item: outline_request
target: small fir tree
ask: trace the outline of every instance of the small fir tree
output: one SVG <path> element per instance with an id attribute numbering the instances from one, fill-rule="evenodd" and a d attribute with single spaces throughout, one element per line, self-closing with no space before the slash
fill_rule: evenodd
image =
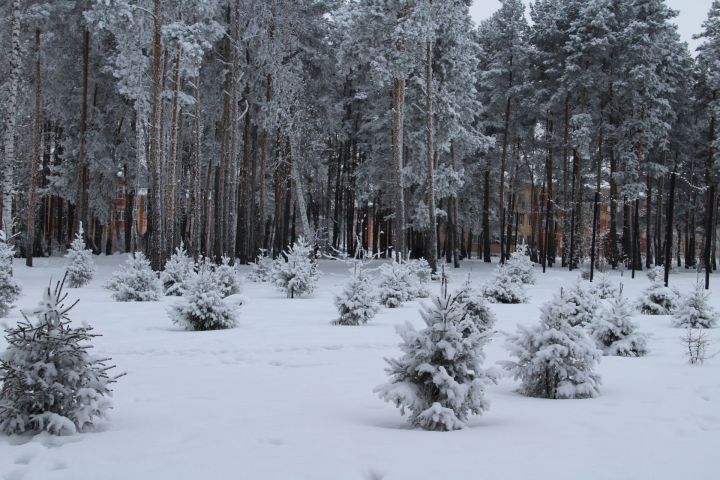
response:
<path id="1" fill-rule="evenodd" d="M 381 278 L 379 288 L 379 299 L 381 304 L 388 308 L 398 308 L 404 303 L 413 299 L 414 286 L 409 281 L 407 269 L 400 263 L 393 261 L 394 262 L 383 264 L 380 268 Z"/>
<path id="2" fill-rule="evenodd" d="M 597 277 L 597 281 L 593 283 L 590 289 L 590 293 L 599 299 L 610 299 L 614 298 L 618 295 L 618 291 L 611 281 L 609 276 L 607 274 L 603 274 Z"/>
<path id="3" fill-rule="evenodd" d="M 188 255 L 183 242 L 181 242 L 180 246 L 176 248 L 175 252 L 166 263 L 163 271 L 160 275 L 160 280 L 162 284 L 164 294 L 168 296 L 181 296 L 186 286 L 186 283 L 194 272 L 194 261 Z"/>
<path id="4" fill-rule="evenodd" d="M 574 326 L 578 325 L 583 326 L 589 325 L 594 319 L 599 308 L 598 298 L 587 289 L 584 282 L 578 281 L 574 287 L 565 291 L 564 294 L 565 301 L 572 305 L 574 311 L 570 318 L 570 322 Z"/>
<path id="5" fill-rule="evenodd" d="M 93 277 L 95 268 L 92 256 L 92 251 L 85 248 L 86 246 L 83 237 L 84 232 L 81 223 L 76 237 L 72 243 L 70 249 L 65 256 L 68 260 L 68 264 L 66 269 L 67 273 L 67 282 L 69 287 L 74 288 L 78 288 L 87 284 Z"/>
<path id="6" fill-rule="evenodd" d="M 358 269 L 352 276 L 340 294 L 335 296 L 334 302 L 339 314 L 339 318 L 332 323 L 336 325 L 344 325 L 353 326 L 366 324 L 369 320 L 373 318 L 379 309 L 377 293 L 371 284 L 365 271 Z"/>
<path id="7" fill-rule="evenodd" d="M 664 274 L 665 270 L 663 266 L 656 266 L 647 270 L 646 274 L 647 278 L 651 280 L 651 282 L 664 282 Z"/>
<path id="8" fill-rule="evenodd" d="M 221 260 L 221 264 L 215 267 L 213 274 L 217 285 L 223 298 L 239 293 L 241 290 L 241 281 L 236 267 L 230 264 L 230 258 L 223 256 Z"/>
<path id="9" fill-rule="evenodd" d="M 181 299 L 169 308 L 168 312 L 173 323 L 178 324 L 189 330 L 210 330 L 225 329 L 235 327 L 237 322 L 236 313 L 224 300 L 213 272 L 203 266 L 197 274 L 193 274 L 187 282 L 187 286 Z"/>
<path id="10" fill-rule="evenodd" d="M 666 287 L 659 281 L 653 281 L 649 287 L 644 290 L 636 303 L 636 307 L 641 313 L 649 315 L 670 315 L 678 305 L 679 301 L 679 293 L 673 289 Z"/>
<path id="11" fill-rule="evenodd" d="M 622 296 L 622 289 L 619 294 L 614 298 L 610 302 L 588 326 L 588 332 L 606 356 L 640 357 L 648 354 L 647 337 L 637 331 L 639 327 L 631 320 L 634 312 L 626 297 Z"/>
<path id="12" fill-rule="evenodd" d="M 515 278 L 516 282 L 524 284 L 535 284 L 535 279 L 534 264 L 530 258 L 527 246 L 525 245 L 519 245 L 506 262 L 506 267 L 509 275 Z"/>
<path id="13" fill-rule="evenodd" d="M 76 303 L 65 306 L 67 294 L 63 292 L 63 282 L 58 282 L 53 290 L 48 286 L 37 309 L 23 313 L 24 320 L 19 322 L 17 326 L 6 331 L 7 349 L 0 357 L 0 431 L 6 434 L 47 431 L 52 434 L 65 435 L 88 430 L 104 419 L 111 406 L 109 385 L 118 377 L 109 377 L 107 359 L 89 355 L 93 335 L 91 327 L 73 327 L 67 314 Z M 27 314 L 36 318 L 29 320 Z"/>
<path id="14" fill-rule="evenodd" d="M 390 382 L 376 387 L 375 392 L 384 400 L 395 404 L 404 413 L 410 411 L 409 421 L 414 426 L 430 430 L 448 431 L 464 428 L 470 414 L 481 414 L 488 409 L 489 403 L 485 395 L 486 383 L 498 381 L 494 371 L 482 369 L 484 354 L 483 349 L 489 338 L 487 332 L 478 329 L 476 324 L 463 315 L 463 309 L 456 296 L 448 295 L 445 286 L 443 295 L 434 299 L 432 305 L 420 311 L 427 328 L 418 331 L 409 323 L 396 328 L 403 340 L 400 347 L 404 354 L 399 359 L 386 359 L 389 366 L 386 370 L 391 378 Z"/>
<path id="15" fill-rule="evenodd" d="M 465 283 L 457 294 L 457 302 L 461 307 L 465 318 L 475 324 L 478 329 L 482 331 L 490 331 L 493 327 L 496 321 L 495 315 L 492 312 L 484 300 L 480 292 L 473 288 L 468 274 L 468 276 Z"/>
<path id="16" fill-rule="evenodd" d="M 514 378 L 521 381 L 520 392 L 529 396 L 556 399 L 565 399 L 595 397 L 599 394 L 600 377 L 594 370 L 602 355 L 581 326 L 573 326 L 576 309 L 575 305 L 567 300 L 562 292 L 542 306 L 540 324 L 532 328 L 518 326 L 518 333 L 509 337 L 507 345 L 511 355 L 517 357 L 517 361 L 502 362 L 505 369 L 509 371 Z"/>
<path id="17" fill-rule="evenodd" d="M 413 288 L 413 297 L 420 298 L 428 298 L 430 295 L 429 284 L 432 278 L 432 271 L 428 262 L 425 259 L 421 258 L 417 259 L 408 260 L 404 265 L 410 278 L 409 281 Z"/>
<path id="18" fill-rule="evenodd" d="M 14 255 L 14 248 L 7 243 L 7 239 L 4 232 L 0 229 L 0 318 L 6 316 L 13 304 L 20 295 L 21 291 L 20 285 L 14 278 L 12 274 L 12 259 Z"/>
<path id="19" fill-rule="evenodd" d="M 127 261 L 114 274 L 106 286 L 106 288 L 112 291 L 112 297 L 117 301 L 125 302 L 132 301 L 155 301 L 159 300 L 162 290 L 161 284 L 157 276 L 151 267 L 149 261 L 142 252 L 137 252 L 133 255 L 130 255 Z"/>
<path id="20" fill-rule="evenodd" d="M 506 266 L 500 265 L 496 268 L 493 280 L 486 284 L 483 289 L 483 293 L 489 302 L 493 303 L 514 304 L 523 303 L 527 301 L 527 296 L 521 283 L 518 282 L 515 276 L 511 275 Z"/>
<path id="21" fill-rule="evenodd" d="M 702 284 L 698 283 L 692 291 L 682 298 L 677 307 L 673 313 L 673 323 L 675 327 L 696 328 L 710 328 L 714 327 L 717 321 L 717 314 L 708 303 L 709 293 L 704 288 Z"/>
<path id="22" fill-rule="evenodd" d="M 288 298 L 309 294 L 315 289 L 319 275 L 313 250 L 309 243 L 303 237 L 299 237 L 293 246 L 285 252 L 285 258 L 279 256 L 274 263 L 273 270 L 273 283 L 281 290 L 286 292 Z"/>
<path id="23" fill-rule="evenodd" d="M 272 275 L 273 259 L 268 256 L 265 249 L 261 249 L 261 254 L 257 257 L 255 262 L 252 266 L 251 272 L 246 277 L 249 282 L 262 283 L 271 281 Z"/>

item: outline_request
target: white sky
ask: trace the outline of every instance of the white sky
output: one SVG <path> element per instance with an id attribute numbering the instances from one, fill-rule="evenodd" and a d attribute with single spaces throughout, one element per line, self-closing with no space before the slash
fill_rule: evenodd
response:
<path id="1" fill-rule="evenodd" d="M 705 20 L 712 4 L 712 0 L 666 0 L 667 4 L 675 10 L 679 11 L 679 16 L 674 19 L 679 27 L 679 32 L 683 40 L 687 41 L 693 51 L 699 42 L 692 40 L 692 35 L 700 32 L 703 21 Z M 498 0 L 474 0 L 474 4 L 471 8 L 471 13 L 477 24 L 481 20 L 487 18 L 498 8 L 499 4 Z"/>

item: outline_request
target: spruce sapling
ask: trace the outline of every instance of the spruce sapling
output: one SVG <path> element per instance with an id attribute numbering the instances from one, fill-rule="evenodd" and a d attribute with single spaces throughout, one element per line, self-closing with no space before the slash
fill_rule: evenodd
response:
<path id="1" fill-rule="evenodd" d="M 605 355 L 612 356 L 639 357 L 648 354 L 647 341 L 647 336 L 638 332 L 638 326 L 631 320 L 634 312 L 629 302 L 622 294 L 622 285 L 619 293 L 593 320 L 588 326 L 588 332 Z"/>
<path id="2" fill-rule="evenodd" d="M 339 314 L 339 318 L 332 323 L 336 325 L 349 325 L 353 326 L 366 324 L 369 320 L 373 318 L 379 309 L 377 293 L 371 284 L 365 271 L 357 269 L 348 282 L 341 293 L 335 296 L 334 302 Z"/>
<path id="3" fill-rule="evenodd" d="M 149 261 L 142 252 L 136 252 L 134 255 L 130 255 L 127 261 L 114 274 L 106 286 L 106 288 L 112 291 L 112 297 L 117 301 L 123 302 L 134 301 L 155 301 L 159 300 L 162 290 L 161 284 L 157 276 L 151 267 Z"/>
<path id="4" fill-rule="evenodd" d="M 409 282 L 407 269 L 400 263 L 393 261 L 394 262 L 383 264 L 380 268 L 381 278 L 379 288 L 379 295 L 380 303 L 388 308 L 397 308 L 406 302 L 412 300 L 413 296 L 412 290 L 414 289 L 413 285 Z"/>
<path id="5" fill-rule="evenodd" d="M 84 231 L 80 222 L 79 230 L 71 245 L 70 249 L 64 257 L 68 259 L 67 272 L 67 282 L 69 287 L 74 288 L 78 288 L 87 284 L 93 277 L 95 268 L 92 256 L 92 251 L 87 249 L 83 237 Z"/>
<path id="6" fill-rule="evenodd" d="M 7 238 L 2 230 L 0 230 L 0 318 L 7 315 L 12 305 L 20 295 L 21 291 L 20 284 L 14 278 L 12 274 L 12 261 L 14 254 L 14 248 L 7 243 Z"/>
<path id="7" fill-rule="evenodd" d="M 241 289 L 240 277 L 235 266 L 230 264 L 230 258 L 223 256 L 221 260 L 221 264 L 215 267 L 213 273 L 217 285 L 223 298 L 239 293 L 240 293 Z"/>
<path id="8" fill-rule="evenodd" d="M 187 281 L 194 272 L 194 261 L 188 255 L 183 242 L 181 242 L 180 246 L 176 248 L 175 252 L 166 263 L 163 271 L 160 275 L 160 280 L 162 283 L 164 294 L 168 296 L 178 296 L 182 295 Z"/>
<path id="9" fill-rule="evenodd" d="M 236 326 L 237 320 L 235 311 L 223 300 L 223 296 L 218 287 L 217 281 L 212 271 L 205 267 L 201 267 L 200 271 L 188 280 L 187 286 L 181 299 L 170 307 L 168 311 L 170 317 L 173 322 L 182 326 L 188 330 L 213 330 L 231 328 Z"/>
<path id="10" fill-rule="evenodd" d="M 509 275 L 515 278 L 517 282 L 524 284 L 535 284 L 535 279 L 534 264 L 530 258 L 527 246 L 525 245 L 519 245 L 514 253 L 512 253 L 506 264 L 507 271 Z"/>
<path id="11" fill-rule="evenodd" d="M 705 291 L 704 287 L 701 283 L 697 283 L 693 290 L 681 299 L 679 304 L 673 313 L 673 323 L 675 327 L 704 328 L 711 328 L 715 326 L 718 314 L 714 310 L 708 303 L 709 293 Z"/>
<path id="12" fill-rule="evenodd" d="M 527 296 L 523 288 L 522 283 L 518 282 L 516 277 L 510 273 L 505 265 L 499 265 L 495 271 L 494 278 L 484 286 L 483 293 L 489 302 L 493 303 L 514 304 L 523 303 L 527 301 Z"/>
<path id="13" fill-rule="evenodd" d="M 315 289 L 318 279 L 318 270 L 314 252 L 311 246 L 303 237 L 299 237 L 293 246 L 285 252 L 285 258 L 281 255 L 275 260 L 273 268 L 273 282 L 280 290 L 285 291 L 288 298 L 293 298 L 311 293 Z"/>

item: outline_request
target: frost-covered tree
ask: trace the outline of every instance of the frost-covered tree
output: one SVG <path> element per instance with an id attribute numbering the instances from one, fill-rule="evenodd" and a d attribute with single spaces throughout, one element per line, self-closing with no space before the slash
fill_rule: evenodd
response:
<path id="1" fill-rule="evenodd" d="M 68 260 L 68 264 L 66 268 L 67 274 L 67 282 L 69 287 L 76 288 L 86 285 L 93 277 L 95 268 L 92 256 L 92 251 L 85 248 L 84 233 L 81 222 L 80 227 L 75 239 L 71 244 L 70 249 L 65 256 Z"/>
<path id="2" fill-rule="evenodd" d="M 246 277 L 249 282 L 262 283 L 270 281 L 272 278 L 273 259 L 267 255 L 266 250 L 261 249 L 261 254 L 256 257 L 256 261 L 252 265 L 251 272 Z"/>
<path id="3" fill-rule="evenodd" d="M 597 279 L 592 285 L 589 290 L 591 294 L 595 296 L 599 299 L 608 299 L 615 298 L 618 293 L 617 287 L 615 287 L 607 274 L 601 274 Z"/>
<path id="4" fill-rule="evenodd" d="M 393 261 L 393 262 L 382 265 L 380 269 L 381 278 L 379 286 L 379 299 L 381 304 L 388 308 L 398 308 L 404 303 L 413 299 L 414 295 L 415 287 L 409 277 L 409 273 L 407 269 L 403 264 Z"/>
<path id="5" fill-rule="evenodd" d="M 112 291 L 112 297 L 117 301 L 125 302 L 132 301 L 158 301 L 162 292 L 162 286 L 156 274 L 152 269 L 149 261 L 142 252 L 137 252 L 133 255 L 130 255 L 127 261 L 115 272 L 105 287 Z"/>
<path id="6" fill-rule="evenodd" d="M 217 285 L 223 298 L 241 292 L 241 281 L 236 267 L 230 264 L 230 259 L 227 257 L 222 257 L 221 264 L 215 267 L 213 274 Z"/>
<path id="7" fill-rule="evenodd" d="M 318 273 L 317 264 L 313 250 L 309 243 L 301 236 L 290 249 L 286 250 L 285 255 L 277 258 L 274 264 L 272 276 L 274 285 L 286 292 L 288 298 L 293 298 L 311 293 L 315 289 L 318 278 Z"/>
<path id="8" fill-rule="evenodd" d="M 677 308 L 672 312 L 673 316 L 673 323 L 675 327 L 700 328 L 713 328 L 717 322 L 718 313 L 708 304 L 710 293 L 706 291 L 701 283 L 698 283 L 693 290 L 681 298 Z"/>
<path id="9" fill-rule="evenodd" d="M 237 324 L 236 312 L 223 299 L 224 297 L 218 287 L 214 272 L 202 267 L 197 274 L 193 274 L 187 282 L 187 286 L 184 291 L 181 299 L 170 307 L 168 312 L 173 323 L 178 324 L 189 330 L 212 330 L 232 328 Z"/>
<path id="10" fill-rule="evenodd" d="M 91 355 L 89 351 L 94 334 L 91 327 L 73 327 L 67 314 L 77 301 L 70 305 L 64 304 L 68 294 L 63 292 L 63 282 L 58 282 L 54 289 L 49 286 L 37 308 L 31 311 L 23 312 L 24 320 L 6 332 L 7 348 L 0 356 L 0 431 L 6 434 L 47 431 L 52 434 L 67 435 L 91 429 L 104 419 L 111 405 L 109 385 L 117 378 L 108 376 L 108 359 Z"/>
<path id="11" fill-rule="evenodd" d="M 595 341 L 598 347 L 602 350 L 604 355 L 634 357 L 644 356 L 648 353 L 647 342 L 647 336 L 637 331 L 638 327 L 632 320 L 634 311 L 628 300 L 619 292 L 601 311 L 587 327 L 590 335 Z"/>
<path id="12" fill-rule="evenodd" d="M 571 324 L 574 326 L 578 325 L 585 326 L 591 323 L 595 317 L 599 307 L 597 298 L 586 286 L 584 282 L 578 281 L 574 287 L 566 290 L 563 294 L 564 300 L 568 303 L 573 306 L 574 312 L 570 319 Z"/>
<path id="13" fill-rule="evenodd" d="M 456 296 L 445 293 L 440 297 L 436 297 L 431 305 L 420 311 L 426 327 L 417 331 L 409 322 L 396 328 L 403 340 L 400 347 L 404 354 L 399 359 L 387 359 L 389 366 L 386 370 L 391 378 L 389 383 L 376 387 L 375 391 L 382 399 L 399 407 L 402 413 L 409 411 L 409 421 L 414 426 L 430 430 L 448 431 L 464 428 L 470 414 L 482 414 L 490 406 L 485 394 L 485 385 L 496 380 L 495 371 L 482 369 L 484 357 L 483 349 L 489 339 L 488 333 L 478 328 L 476 324 L 465 316 Z"/>
<path id="14" fill-rule="evenodd" d="M 164 270 L 160 273 L 160 280 L 162 283 L 164 294 L 170 296 L 178 296 L 182 295 L 187 281 L 194 272 L 194 260 L 188 256 L 187 251 L 183 242 L 181 242 L 180 246 L 176 248 L 175 252 L 165 264 Z"/>
<path id="15" fill-rule="evenodd" d="M 432 272 L 430 265 L 425 259 L 422 258 L 418 259 L 413 259 L 406 261 L 403 265 L 409 275 L 410 284 L 413 284 L 414 288 L 413 296 L 417 298 L 426 298 L 430 296 L 430 292 L 428 287 L 431 280 Z"/>
<path id="16" fill-rule="evenodd" d="M 649 287 L 644 290 L 636 302 L 636 307 L 641 313 L 649 315 L 671 315 L 678 305 L 679 301 L 679 293 L 670 287 L 665 287 L 661 281 L 653 281 Z"/>
<path id="17" fill-rule="evenodd" d="M 482 331 L 488 331 L 492 329 L 497 319 L 485 302 L 481 293 L 473 287 L 468 276 L 466 282 L 456 295 L 458 304 L 461 308 L 465 318 L 475 324 L 478 329 Z"/>
<path id="18" fill-rule="evenodd" d="M 512 276 L 505 265 L 499 265 L 495 271 L 493 279 L 486 284 L 483 288 L 483 293 L 489 302 L 493 303 L 514 304 L 523 303 L 527 301 L 527 297 L 522 284 L 518 282 L 514 276 Z"/>
<path id="19" fill-rule="evenodd" d="M 14 248 L 7 243 L 7 239 L 3 230 L 0 230 L 0 318 L 6 316 L 13 303 L 17 300 L 21 292 L 20 284 L 15 280 L 12 274 L 12 259 L 14 255 Z"/>
<path id="20" fill-rule="evenodd" d="M 377 292 L 371 283 L 367 274 L 364 270 L 358 269 L 349 280 L 340 294 L 335 296 L 334 303 L 338 310 L 339 317 L 332 323 L 336 325 L 350 325 L 352 326 L 365 324 L 374 317 L 379 308 Z"/>
<path id="21" fill-rule="evenodd" d="M 503 362 L 504 368 L 509 371 L 514 378 L 521 381 L 520 392 L 529 396 L 556 399 L 565 399 L 594 397 L 599 395 L 600 376 L 594 370 L 603 353 L 595 347 L 594 342 L 580 326 L 573 326 L 576 313 L 576 306 L 567 300 L 562 292 L 541 307 L 541 317 L 539 325 L 531 328 L 519 326 L 518 333 L 508 338 L 507 346 L 510 352 L 518 360 Z"/>
<path id="22" fill-rule="evenodd" d="M 529 284 L 534 284 L 535 282 L 534 264 L 530 258 L 527 246 L 525 245 L 519 245 L 506 262 L 506 266 L 508 274 L 516 278 L 518 283 Z"/>

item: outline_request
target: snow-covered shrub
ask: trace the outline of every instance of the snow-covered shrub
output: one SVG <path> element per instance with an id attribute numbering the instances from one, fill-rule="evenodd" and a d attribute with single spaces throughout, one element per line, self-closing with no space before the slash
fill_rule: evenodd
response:
<path id="1" fill-rule="evenodd" d="M 530 258 L 527 246 L 525 245 L 519 245 L 506 262 L 506 267 L 508 274 L 514 278 L 516 282 L 524 284 L 535 284 L 535 279 L 534 264 Z"/>
<path id="2" fill-rule="evenodd" d="M 222 293 L 218 288 L 217 280 L 212 272 L 206 268 L 202 268 L 187 281 L 187 285 L 181 299 L 170 307 L 168 311 L 171 320 L 189 330 L 213 330 L 231 328 L 235 326 L 237 322 L 235 311 L 224 301 Z"/>
<path id="3" fill-rule="evenodd" d="M 712 343 L 704 329 L 694 329 L 688 326 L 686 329 L 685 333 L 680 339 L 685 349 L 685 355 L 691 365 L 702 364 L 708 359 L 708 349 Z"/>
<path id="4" fill-rule="evenodd" d="M 279 289 L 286 292 L 288 298 L 294 298 L 301 295 L 309 294 L 315 289 L 319 275 L 318 274 L 317 264 L 313 250 L 309 243 L 303 237 L 299 237 L 293 246 L 285 252 L 285 259 L 281 254 L 274 263 L 272 274 L 273 282 Z"/>
<path id="5" fill-rule="evenodd" d="M 641 313 L 649 315 L 670 315 L 678 305 L 679 301 L 679 293 L 673 289 L 665 287 L 663 283 L 658 281 L 650 283 L 652 284 L 643 291 L 636 303 L 636 307 Z"/>
<path id="6" fill-rule="evenodd" d="M 112 291 L 112 297 L 117 301 L 125 302 L 132 301 L 155 301 L 159 300 L 162 290 L 161 284 L 156 274 L 152 269 L 149 261 L 142 252 L 137 252 L 133 255 L 130 255 L 128 259 L 113 275 L 109 282 L 107 283 L 106 288 Z"/>
<path id="7" fill-rule="evenodd" d="M 162 283 L 164 294 L 170 296 L 178 296 L 182 295 L 187 281 L 194 272 L 194 260 L 188 256 L 183 242 L 176 248 L 175 252 L 166 263 L 163 271 L 160 275 L 160 280 Z"/>
<path id="8" fill-rule="evenodd" d="M 599 308 L 598 298 L 587 289 L 584 282 L 578 281 L 574 287 L 566 290 L 563 294 L 565 301 L 572 305 L 574 311 L 569 320 L 573 326 L 578 325 L 584 326 L 590 324 L 595 317 Z"/>
<path id="9" fill-rule="evenodd" d="M 400 263 L 393 261 L 394 262 L 383 264 L 380 268 L 380 273 L 381 277 L 379 287 L 379 300 L 381 304 L 388 308 L 398 308 L 404 303 L 413 299 L 415 286 L 410 283 L 407 269 Z"/>
<path id="10" fill-rule="evenodd" d="M 646 274 L 647 278 L 654 282 L 664 282 L 664 272 L 665 270 L 663 266 L 656 266 L 647 270 Z"/>
<path id="11" fill-rule="evenodd" d="M 256 283 L 262 283 L 271 281 L 272 275 L 273 259 L 267 255 L 265 250 L 263 249 L 253 265 L 250 272 L 246 276 L 247 280 Z"/>
<path id="12" fill-rule="evenodd" d="M 620 292 L 595 318 L 588 326 L 588 332 L 602 351 L 604 355 L 634 357 L 644 356 L 648 353 L 647 344 L 647 337 L 637 331 L 638 327 L 632 320 L 634 311 L 626 298 Z"/>
<path id="13" fill-rule="evenodd" d="M 400 347 L 404 354 L 399 359 L 387 359 L 389 366 L 386 370 L 390 377 L 390 382 L 376 387 L 374 391 L 384 400 L 396 404 L 404 415 L 406 410 L 410 412 L 409 421 L 414 426 L 430 430 L 448 431 L 463 428 L 470 414 L 480 414 L 488 409 L 489 403 L 485 396 L 485 384 L 496 381 L 495 371 L 482 369 L 484 358 L 483 348 L 488 341 L 488 334 L 478 329 L 474 323 L 463 316 L 462 308 L 456 297 L 445 295 L 434 299 L 432 305 L 420 311 L 427 328 L 417 331 L 409 322 L 396 328 L 403 340 Z"/>
<path id="14" fill-rule="evenodd" d="M 66 435 L 90 429 L 106 416 L 107 411 L 111 406 L 109 385 L 117 378 L 108 376 L 107 359 L 89 355 L 90 342 L 95 335 L 91 333 L 92 327 L 72 327 L 67 313 L 77 302 L 67 306 L 63 303 L 68 295 L 63 292 L 63 284 L 59 282 L 53 290 L 48 286 L 38 307 L 34 311 L 23 312 L 24 320 L 6 332 L 8 347 L 0 356 L 0 431 L 6 434 L 47 431 L 52 434 Z M 28 315 L 35 316 L 33 320 L 29 320 Z"/>
<path id="15" fill-rule="evenodd" d="M 409 282 L 413 287 L 413 297 L 420 298 L 428 298 L 430 295 L 429 284 L 432 278 L 432 271 L 430 265 L 423 257 L 419 259 L 413 259 L 409 260 L 403 264 L 407 271 L 409 276 Z"/>
<path id="16" fill-rule="evenodd" d="M 12 276 L 12 260 L 14 253 L 14 249 L 6 241 L 5 233 L 0 229 L 0 317 L 6 316 L 12 305 L 17 299 L 21 292 L 21 288 L 19 284 Z"/>
<path id="17" fill-rule="evenodd" d="M 358 270 L 350 279 L 340 294 L 335 296 L 334 302 L 339 314 L 339 318 L 332 323 L 336 325 L 361 325 L 365 324 L 372 319 L 379 309 L 377 293 L 371 284 L 367 275 L 363 270 Z"/>
<path id="18" fill-rule="evenodd" d="M 494 278 L 483 287 L 483 293 L 488 301 L 495 303 L 512 304 L 524 303 L 528 300 L 522 284 L 518 282 L 514 276 L 510 274 L 505 265 L 499 265 L 495 271 Z"/>
<path id="19" fill-rule="evenodd" d="M 223 256 L 220 265 L 216 266 L 213 272 L 216 284 L 220 291 L 222 297 L 225 297 L 239 293 L 241 290 L 241 279 L 235 266 L 230 264 L 230 258 Z"/>
<path id="20" fill-rule="evenodd" d="M 69 287 L 78 288 L 87 284 L 93 277 L 95 268 L 92 256 L 92 251 L 86 248 L 83 238 L 83 231 L 82 224 L 80 224 L 79 231 L 71 244 L 70 249 L 65 256 L 68 260 L 68 264 L 66 268 L 67 274 L 67 282 Z"/>
<path id="21" fill-rule="evenodd" d="M 495 315 L 490 310 L 483 298 L 482 294 L 472 287 L 469 277 L 463 286 L 456 295 L 457 301 L 461 308 L 466 319 L 472 322 L 480 331 L 488 331 L 492 329 L 496 321 Z"/>
<path id="22" fill-rule="evenodd" d="M 596 281 L 591 285 L 590 289 L 590 293 L 599 299 L 609 299 L 614 298 L 618 295 L 618 291 L 611 281 L 609 276 L 607 274 L 603 274 L 598 276 Z"/>
<path id="23" fill-rule="evenodd" d="M 562 292 L 541 307 L 541 315 L 540 324 L 532 328 L 518 326 L 518 333 L 509 337 L 507 345 L 511 355 L 517 357 L 517 361 L 502 362 L 506 370 L 510 372 L 514 378 L 521 381 L 520 393 L 530 396 L 556 399 L 567 398 L 585 398 L 599 395 L 600 376 L 593 370 L 603 354 L 597 349 L 593 341 L 580 326 L 573 326 L 573 321 L 576 314 L 576 306 L 565 299 Z"/>
<path id="24" fill-rule="evenodd" d="M 708 303 L 709 292 L 706 292 L 702 284 L 698 283 L 692 291 L 682 298 L 677 307 L 673 312 L 673 323 L 675 327 L 704 328 L 711 328 L 716 324 L 718 315 Z"/>

